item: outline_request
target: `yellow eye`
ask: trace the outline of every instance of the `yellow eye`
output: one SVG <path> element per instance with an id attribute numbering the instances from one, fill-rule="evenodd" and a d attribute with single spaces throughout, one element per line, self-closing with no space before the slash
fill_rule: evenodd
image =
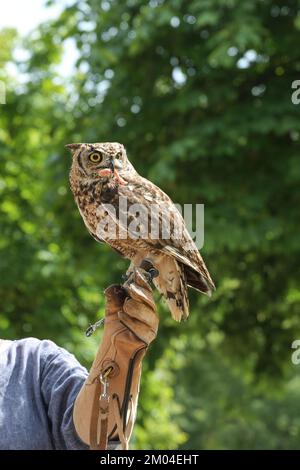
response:
<path id="1" fill-rule="evenodd" d="M 96 152 L 94 152 L 89 155 L 89 160 L 93 163 L 98 163 L 102 161 L 103 157 L 100 153 Z"/>
<path id="2" fill-rule="evenodd" d="M 122 153 L 120 150 L 115 156 L 115 158 L 120 159 L 122 157 Z"/>

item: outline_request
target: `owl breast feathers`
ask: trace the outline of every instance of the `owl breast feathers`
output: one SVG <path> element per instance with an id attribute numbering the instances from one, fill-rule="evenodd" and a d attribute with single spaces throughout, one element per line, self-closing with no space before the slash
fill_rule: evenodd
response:
<path id="1" fill-rule="evenodd" d="M 154 280 L 154 284 L 165 299 L 174 319 L 179 321 L 188 317 L 189 313 L 188 286 L 210 296 L 215 286 L 202 258 L 185 225 L 183 218 L 171 200 L 163 191 L 148 180 L 139 175 L 128 160 L 124 146 L 118 143 L 67 144 L 72 153 L 72 164 L 70 174 L 71 189 L 81 215 L 89 232 L 97 241 L 106 243 L 124 257 L 131 261 L 128 272 L 135 266 L 139 266 L 143 259 L 148 258 L 159 271 L 159 275 Z"/>

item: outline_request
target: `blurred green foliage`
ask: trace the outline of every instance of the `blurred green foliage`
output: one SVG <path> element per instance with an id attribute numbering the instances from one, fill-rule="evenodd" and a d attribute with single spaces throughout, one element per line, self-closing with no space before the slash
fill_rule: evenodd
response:
<path id="1" fill-rule="evenodd" d="M 88 324 L 103 314 L 103 289 L 112 282 L 117 282 L 128 264 L 107 247 L 97 245 L 86 231 L 69 190 L 68 177 L 70 158 L 63 146 L 67 143 L 81 141 L 119 141 L 125 144 L 129 155 L 138 171 L 162 187 L 178 203 L 205 203 L 205 244 L 202 252 L 218 288 L 211 301 L 191 291 L 191 313 L 189 322 L 175 325 L 160 305 L 161 325 L 159 335 L 145 362 L 138 419 L 133 442 L 135 448 L 192 448 L 196 449 L 299 448 L 300 428 L 300 368 L 291 364 L 291 342 L 300 336 L 299 312 L 300 292 L 299 194 L 300 174 L 299 155 L 300 107 L 291 103 L 292 81 L 300 78 L 299 32 L 300 28 L 300 2 L 295 0 L 178 0 L 122 1 L 75 0 L 67 3 L 59 18 L 43 24 L 26 39 L 19 38 L 13 29 L 0 32 L 0 78 L 7 86 L 7 104 L 0 107 L 1 202 L 0 207 L 0 289 L 1 299 L 0 328 L 2 338 L 38 337 L 50 338 L 71 351 L 86 365 L 90 364 L 102 333 L 86 340 L 83 333 Z M 62 77 L 59 68 L 67 41 L 80 50 L 73 77 Z M 16 60 L 14 50 L 21 46 L 24 52 Z M 17 73 L 12 73 L 11 62 L 17 67 Z"/>

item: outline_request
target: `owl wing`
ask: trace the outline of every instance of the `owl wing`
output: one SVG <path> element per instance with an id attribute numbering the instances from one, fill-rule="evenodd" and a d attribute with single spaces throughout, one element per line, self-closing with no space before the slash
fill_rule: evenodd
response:
<path id="1" fill-rule="evenodd" d="M 149 237 L 144 240 L 149 246 L 149 248 L 154 248 L 174 258 L 184 266 L 186 274 L 187 284 L 204 293 L 210 294 L 215 287 L 210 275 L 202 258 L 186 227 L 184 220 L 180 213 L 169 197 L 161 189 L 151 182 L 137 174 L 131 175 L 126 175 L 127 185 L 119 185 L 118 190 L 118 198 L 115 199 L 114 206 L 118 206 L 115 213 L 110 213 L 116 223 L 120 224 L 124 230 L 128 228 L 121 222 L 128 219 L 128 210 L 135 204 L 144 205 L 148 210 L 148 231 L 152 224 L 160 229 L 158 231 L 159 236 Z M 163 238 L 161 235 L 165 226 L 165 220 L 170 220 L 170 238 Z M 127 199 L 127 206 L 123 208 L 118 205 L 119 196 Z M 157 211 L 150 211 L 151 204 L 156 204 Z"/>

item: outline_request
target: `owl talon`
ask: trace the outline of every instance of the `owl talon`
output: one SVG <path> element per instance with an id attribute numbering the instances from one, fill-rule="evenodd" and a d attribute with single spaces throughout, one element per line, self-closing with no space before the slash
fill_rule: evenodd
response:
<path id="1" fill-rule="evenodd" d="M 155 268 L 154 267 L 149 270 L 149 275 L 150 275 L 152 280 L 157 277 L 159 276 L 159 271 Z"/>
<path id="2" fill-rule="evenodd" d="M 142 262 L 140 266 L 141 269 L 145 270 L 148 278 L 149 278 L 149 282 L 150 282 L 159 275 L 159 271 L 155 268 L 153 264 L 149 259 L 145 258 Z"/>

